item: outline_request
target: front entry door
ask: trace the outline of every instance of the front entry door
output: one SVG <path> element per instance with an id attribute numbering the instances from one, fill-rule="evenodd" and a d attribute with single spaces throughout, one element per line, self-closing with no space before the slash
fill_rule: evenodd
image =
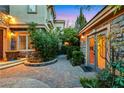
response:
<path id="1" fill-rule="evenodd" d="M 0 30 L 0 60 L 3 59 L 3 30 Z"/>
<path id="2" fill-rule="evenodd" d="M 104 69 L 106 64 L 105 64 L 106 50 L 106 40 L 105 35 L 102 35 L 98 36 L 98 47 L 97 45 L 98 51 L 98 64 L 97 64 L 99 69 Z"/>

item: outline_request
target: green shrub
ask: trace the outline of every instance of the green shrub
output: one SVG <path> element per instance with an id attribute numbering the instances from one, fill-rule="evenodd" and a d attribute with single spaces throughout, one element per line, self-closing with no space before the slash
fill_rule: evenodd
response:
<path id="1" fill-rule="evenodd" d="M 52 59 L 56 57 L 58 49 L 58 38 L 55 34 L 55 33 L 45 31 L 40 29 L 36 29 L 36 24 L 32 23 L 33 24 L 30 24 L 29 28 L 29 32 L 31 39 L 33 45 L 36 50 L 39 54 L 39 56 L 44 60 L 42 61 L 47 61 Z"/>
<path id="2" fill-rule="evenodd" d="M 92 78 L 80 78 L 80 82 L 83 87 L 86 88 L 98 88 L 98 84 L 99 86 L 98 81 L 96 78 L 94 78 L 90 79 Z"/>
<path id="3" fill-rule="evenodd" d="M 99 73 L 98 74 L 97 79 L 98 77 L 98 82 L 100 82 L 99 87 L 106 88 L 112 87 L 111 86 L 113 82 L 113 76 L 109 70 L 105 69 L 103 70 Z"/>
<path id="4" fill-rule="evenodd" d="M 101 71 L 98 75 L 98 80 L 100 83 L 99 87 L 106 88 L 106 87 L 111 88 L 123 88 L 124 86 L 124 62 L 122 61 L 118 61 L 114 62 L 111 62 L 109 66 L 111 67 L 109 67 L 110 69 L 107 68 Z"/>
<path id="5" fill-rule="evenodd" d="M 100 74 L 99 72 L 96 78 L 97 79 L 90 79 L 84 78 L 80 78 L 80 83 L 81 83 L 83 87 L 87 87 L 87 88 L 91 87 L 106 88 L 124 88 L 124 62 L 122 61 L 118 61 L 114 62 L 110 62 L 110 63 L 107 68 L 103 69 L 105 70 L 100 71 Z"/>
<path id="6" fill-rule="evenodd" d="M 60 54 L 67 54 L 67 47 L 69 47 L 64 45 L 61 47 Z"/>
<path id="7" fill-rule="evenodd" d="M 64 28 L 62 32 L 64 33 L 61 35 L 61 38 L 64 44 L 64 42 L 69 42 L 71 44 L 69 45 L 74 45 L 79 42 L 79 38 L 77 37 L 78 33 L 74 28 L 65 28 L 65 30 Z"/>
<path id="8" fill-rule="evenodd" d="M 80 49 L 80 47 L 78 46 L 67 46 L 67 59 L 71 59 L 72 57 L 73 50 L 74 51 L 79 51 Z"/>
<path id="9" fill-rule="evenodd" d="M 82 52 L 78 51 L 73 51 L 72 54 L 72 58 L 71 62 L 73 66 L 80 65 L 82 64 L 84 58 L 82 57 L 84 57 Z"/>

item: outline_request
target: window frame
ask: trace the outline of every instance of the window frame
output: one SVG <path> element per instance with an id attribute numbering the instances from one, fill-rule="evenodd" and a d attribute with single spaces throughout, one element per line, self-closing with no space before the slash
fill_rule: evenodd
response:
<path id="1" fill-rule="evenodd" d="M 28 41 L 27 43 L 27 39 L 28 39 L 26 34 L 19 34 L 18 37 L 18 49 L 21 50 L 28 50 L 27 45 Z M 21 49 L 20 46 L 21 45 L 20 42 L 21 44 L 20 39 L 21 36 L 25 36 L 26 40 L 25 38 L 26 42 L 25 40 L 26 46 L 25 44 L 25 49 Z"/>
<path id="2" fill-rule="evenodd" d="M 27 8 L 27 13 L 30 14 L 37 14 L 37 5 L 28 5 Z M 31 6 L 35 6 L 35 11 L 29 11 L 30 7 Z"/>
<path id="3" fill-rule="evenodd" d="M 29 48 L 29 34 L 18 33 L 17 48 L 17 50 L 21 51 L 34 50 L 33 48 Z M 20 36 L 25 36 L 26 38 L 26 49 L 20 49 Z"/>

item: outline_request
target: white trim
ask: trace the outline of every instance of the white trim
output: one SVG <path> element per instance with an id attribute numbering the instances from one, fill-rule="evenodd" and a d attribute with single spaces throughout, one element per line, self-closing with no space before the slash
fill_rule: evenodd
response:
<path id="1" fill-rule="evenodd" d="M 30 25 L 26 24 L 20 25 L 22 24 L 12 25 L 11 23 L 10 28 L 26 28 L 26 29 L 30 27 L 28 26 Z M 47 23 L 42 24 L 44 25 L 40 24 L 42 25 L 37 25 L 36 28 L 42 28 L 40 29 L 44 28 L 47 32 L 48 31 L 50 30 L 48 26 L 47 27 Z"/>
<path id="2" fill-rule="evenodd" d="M 28 48 L 28 35 L 26 35 L 26 51 Z"/>
<path id="3" fill-rule="evenodd" d="M 19 51 L 35 51 L 35 49 L 27 49 L 25 50 L 16 50 Z"/>
<path id="4" fill-rule="evenodd" d="M 5 53 L 6 47 L 5 49 L 6 45 L 6 39 L 5 41 L 6 37 L 6 33 L 4 29 L 2 29 L 3 33 L 3 58 L 5 58 Z"/>
<path id="5" fill-rule="evenodd" d="M 85 64 L 87 67 L 88 63 L 88 45 L 89 41 L 88 43 L 88 37 L 86 37 L 86 54 L 84 55 L 86 55 L 85 59 L 86 57 L 85 61 L 86 59 L 86 64 Z"/>
<path id="6" fill-rule="evenodd" d="M 19 43 L 20 41 L 19 36 L 17 36 L 17 51 L 19 48 Z"/>

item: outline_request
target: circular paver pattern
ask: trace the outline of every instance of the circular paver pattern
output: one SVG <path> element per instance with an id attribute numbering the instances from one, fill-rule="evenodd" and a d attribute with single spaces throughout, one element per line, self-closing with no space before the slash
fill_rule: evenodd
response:
<path id="1" fill-rule="evenodd" d="M 20 65 L 5 69 L 1 70 L 0 71 L 0 87 L 7 87 L 12 84 L 14 85 L 10 87 L 22 87 L 20 86 L 27 87 L 41 87 L 41 88 L 44 86 L 34 86 L 35 85 L 35 81 L 38 85 L 40 85 L 39 83 L 43 82 L 51 88 L 69 88 L 78 87 L 82 87 L 80 83 L 80 77 L 94 77 L 96 74 L 92 72 L 93 73 L 86 73 L 78 66 L 73 67 L 70 63 L 66 58 L 67 57 L 63 55 L 58 57 L 58 61 L 54 64 L 49 65 L 40 67 L 34 67 L 26 66 L 22 64 L 23 65 Z M 3 82 L 3 81 L 1 80 L 6 78 L 11 78 L 11 82 L 9 84 L 8 80 Z M 14 83 L 18 81 L 18 83 Z M 31 86 L 32 84 L 33 86 Z M 21 78 L 23 79 L 20 79 Z M 21 83 L 22 82 L 24 83 Z M 23 86 L 24 85 L 26 86 Z"/>

